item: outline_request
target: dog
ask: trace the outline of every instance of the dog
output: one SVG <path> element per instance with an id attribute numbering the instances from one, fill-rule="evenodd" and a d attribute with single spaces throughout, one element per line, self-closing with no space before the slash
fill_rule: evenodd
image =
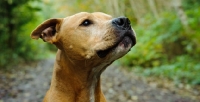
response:
<path id="1" fill-rule="evenodd" d="M 44 41 L 55 45 L 58 49 L 56 56 L 52 78 L 50 87 L 45 96 L 42 102 L 107 102 L 101 90 L 100 83 L 100 75 L 112 62 L 128 53 L 132 47 L 136 44 L 136 35 L 134 31 L 131 26 L 129 18 L 123 17 L 114 18 L 107 14 L 100 12 L 89 13 L 85 12 L 81 12 L 74 15 L 63 18 L 49 19 L 45 21 L 33 30 L 31 34 L 31 38 L 36 39 L 40 38 Z"/>

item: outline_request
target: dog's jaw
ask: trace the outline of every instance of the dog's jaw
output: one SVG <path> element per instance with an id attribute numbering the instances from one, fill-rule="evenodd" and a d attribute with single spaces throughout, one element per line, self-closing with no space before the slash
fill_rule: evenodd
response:
<path id="1" fill-rule="evenodd" d="M 110 55 L 110 54 L 115 56 L 111 56 L 109 57 L 114 57 L 116 61 L 117 58 L 121 57 L 127 53 L 129 50 L 130 52 L 131 47 L 133 47 L 136 43 L 135 32 L 131 29 L 132 30 L 127 30 L 122 32 L 123 34 L 123 36 L 121 36 L 114 41 L 113 44 L 110 45 L 109 43 L 106 48 L 105 50 L 105 48 L 97 51 L 97 55 L 101 58 L 103 58 Z M 117 30 L 116 33 L 119 33 Z M 106 46 L 106 42 L 104 45 Z M 118 55 L 119 57 L 117 57 Z M 115 54 L 112 54 L 113 53 Z"/>
<path id="2" fill-rule="evenodd" d="M 112 55 L 118 55 L 116 56 L 120 58 L 121 57 L 130 51 L 131 49 L 136 43 L 135 33 L 134 30 L 131 30 L 127 31 L 127 35 L 126 33 L 125 35 L 118 45 L 117 46 L 112 53 Z"/>
<path id="3" fill-rule="evenodd" d="M 110 21 L 111 25 L 111 31 L 109 33 L 104 35 L 105 36 L 102 42 L 104 43 L 100 45 L 102 46 L 97 47 L 100 49 L 98 51 L 97 49 L 97 54 L 100 58 L 104 58 L 110 55 L 110 53 L 116 52 L 114 57 L 117 59 L 127 53 L 123 53 L 126 52 L 128 52 L 131 48 L 133 46 L 136 44 L 136 35 L 133 29 L 131 28 L 130 21 L 128 18 L 124 17 L 118 17 L 120 18 L 115 18 Z M 109 57 L 113 57 L 113 56 L 111 56 Z M 117 56 L 118 56 L 120 57 L 116 57 Z M 113 33 L 110 33 L 111 32 Z"/>

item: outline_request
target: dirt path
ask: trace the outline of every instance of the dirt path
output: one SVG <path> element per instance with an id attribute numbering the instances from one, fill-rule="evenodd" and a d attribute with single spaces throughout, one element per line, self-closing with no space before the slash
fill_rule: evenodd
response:
<path id="1" fill-rule="evenodd" d="M 200 101 L 195 101 L 188 97 L 184 97 L 165 89 L 159 89 L 142 81 L 137 78 L 133 74 L 122 69 L 115 65 L 111 65 L 110 67 L 106 69 L 102 76 L 102 88 L 106 97 L 108 102 L 200 102 Z M 54 59 L 48 59 L 50 60 L 45 60 L 40 62 L 40 63 L 30 66 L 26 66 L 26 68 L 14 68 L 17 70 L 14 70 L 8 73 L 2 72 L 0 72 L 0 102 L 41 102 L 43 97 L 45 94 L 49 86 L 52 72 L 53 68 Z"/>

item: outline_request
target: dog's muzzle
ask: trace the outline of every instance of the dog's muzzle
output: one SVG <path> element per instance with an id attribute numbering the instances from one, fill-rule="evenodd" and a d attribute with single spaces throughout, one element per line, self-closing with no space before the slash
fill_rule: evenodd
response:
<path id="1" fill-rule="evenodd" d="M 112 20 L 113 27 L 114 25 L 116 28 L 116 33 L 118 37 L 120 40 L 119 41 L 125 38 L 127 39 L 127 37 L 130 38 L 131 42 L 132 42 L 132 46 L 134 46 L 136 44 L 136 40 L 135 35 L 131 27 L 131 24 L 129 19 L 125 17 L 118 17 L 120 18 L 116 18 Z M 127 45 L 126 43 L 125 45 Z"/>
<path id="2" fill-rule="evenodd" d="M 115 29 L 116 39 L 117 37 L 115 44 L 114 42 L 113 46 L 110 46 L 106 49 L 101 50 L 97 51 L 97 53 L 100 58 L 104 58 L 107 55 L 118 46 L 124 46 L 124 48 L 127 48 L 131 43 L 131 47 L 135 45 L 136 43 L 136 38 L 134 33 L 131 27 L 131 24 L 129 19 L 125 17 L 118 17 L 120 18 L 116 18 L 112 20 L 112 25 L 113 25 Z"/>

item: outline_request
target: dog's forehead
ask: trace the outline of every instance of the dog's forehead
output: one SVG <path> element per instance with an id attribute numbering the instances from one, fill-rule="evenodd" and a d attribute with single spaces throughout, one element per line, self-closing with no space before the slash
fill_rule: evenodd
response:
<path id="1" fill-rule="evenodd" d="M 112 19 L 112 16 L 101 12 L 96 12 L 92 13 L 92 15 L 98 18 L 105 19 L 110 20 L 108 19 Z"/>
<path id="2" fill-rule="evenodd" d="M 96 22 L 106 22 L 111 20 L 112 18 L 113 17 L 109 15 L 101 12 L 87 13 L 89 12 L 80 12 L 82 13 L 78 13 L 71 16 L 69 16 L 63 19 L 62 25 L 65 27 L 70 28 L 75 28 L 81 24 L 84 20 L 91 20 L 94 24 L 94 22 L 98 23 Z"/>
<path id="3" fill-rule="evenodd" d="M 101 12 L 87 13 L 89 12 L 82 12 L 75 14 L 71 16 L 64 18 L 65 19 L 76 19 L 76 21 L 82 19 L 91 19 L 96 18 L 94 19 L 108 20 L 112 19 L 112 16 L 109 15 Z"/>

